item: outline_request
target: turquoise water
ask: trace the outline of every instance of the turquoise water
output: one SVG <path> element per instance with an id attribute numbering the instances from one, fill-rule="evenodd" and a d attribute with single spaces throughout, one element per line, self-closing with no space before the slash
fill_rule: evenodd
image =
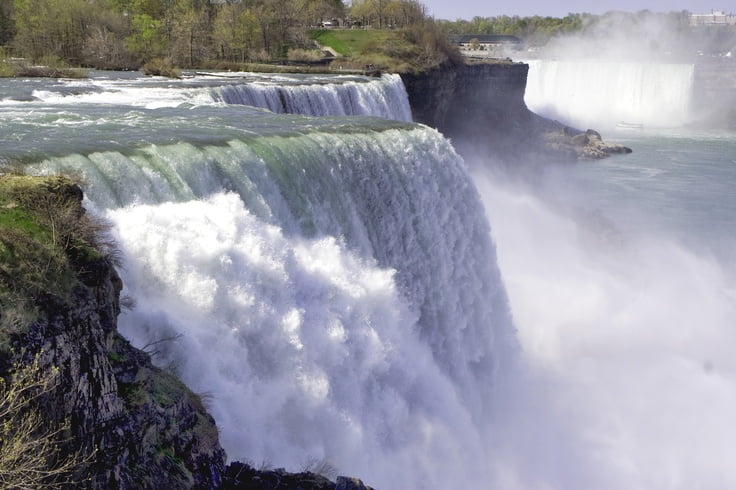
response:
<path id="1" fill-rule="evenodd" d="M 633 154 L 588 164 L 576 165 L 573 172 L 560 171 L 560 179 L 569 178 L 567 192 L 584 198 L 589 211 L 596 210 L 608 217 L 620 228 L 632 232 L 669 235 L 689 246 L 698 248 L 704 253 L 711 252 L 724 259 L 734 259 L 736 239 L 736 134 L 722 131 L 688 130 L 661 130 L 634 134 L 613 133 L 613 138 L 634 149 Z"/>

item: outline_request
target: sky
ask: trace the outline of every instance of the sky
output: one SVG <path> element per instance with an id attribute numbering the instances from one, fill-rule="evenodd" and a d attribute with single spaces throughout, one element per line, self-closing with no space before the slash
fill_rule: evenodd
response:
<path id="1" fill-rule="evenodd" d="M 613 10 L 634 12 L 645 9 L 655 12 L 665 12 L 687 10 L 694 13 L 708 13 L 712 10 L 718 10 L 736 13 L 736 6 L 732 0 L 715 0 L 721 3 L 711 5 L 698 0 L 606 0 L 594 2 L 587 0 L 560 0 L 554 1 L 542 0 L 421 0 L 431 15 L 438 19 L 455 20 L 459 18 L 470 20 L 475 16 L 488 17 L 503 15 L 509 15 L 530 16 L 534 15 L 563 17 L 569 13 L 584 13 L 600 14 Z"/>

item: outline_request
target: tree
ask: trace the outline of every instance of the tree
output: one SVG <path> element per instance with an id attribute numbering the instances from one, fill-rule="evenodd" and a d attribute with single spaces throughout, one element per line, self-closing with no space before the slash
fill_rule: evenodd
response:
<path id="1" fill-rule="evenodd" d="M 207 47 L 211 44 L 209 38 L 209 13 L 206 6 L 191 0 L 178 0 L 167 11 L 165 22 L 169 38 L 169 52 L 173 63 L 180 66 L 195 66 L 207 56 Z"/>
<path id="2" fill-rule="evenodd" d="M 6 46 L 13 38 L 14 34 L 13 11 L 13 4 L 12 0 L 0 0 L 0 46 Z"/>
<path id="3" fill-rule="evenodd" d="M 299 24 L 305 27 L 318 26 L 322 21 L 340 18 L 344 17 L 345 10 L 344 6 L 340 0 L 297 0 L 295 3 L 296 11 L 299 12 L 298 18 L 296 19 Z"/>
<path id="4" fill-rule="evenodd" d="M 88 28 L 91 24 L 90 17 L 93 11 L 86 0 L 14 0 L 14 18 L 16 26 L 16 34 L 14 43 L 20 54 L 36 60 L 51 56 L 76 64 L 80 63 Z"/>
<path id="5" fill-rule="evenodd" d="M 147 14 L 135 14 L 131 20 L 131 34 L 125 39 L 127 48 L 143 62 L 145 62 L 157 57 L 162 56 L 166 51 L 167 46 L 165 37 L 162 30 L 162 22 L 153 18 Z"/>
<path id="6" fill-rule="evenodd" d="M 24 55 L 35 59 L 40 57 L 45 53 L 47 49 L 53 49 L 51 41 L 47 38 L 47 34 L 44 29 L 44 19 L 48 14 L 48 4 L 41 0 L 14 0 L 14 16 L 17 32 L 14 42 L 17 50 Z"/>
<path id="7" fill-rule="evenodd" d="M 251 53 L 261 48 L 260 38 L 261 34 L 259 24 L 255 14 L 241 4 L 227 4 L 220 8 L 214 21 L 213 34 L 217 58 L 224 60 L 238 62 L 243 62 L 248 59 Z"/>
<path id="8" fill-rule="evenodd" d="M 127 48 L 125 40 L 130 34 L 130 23 L 127 17 L 123 16 L 113 8 L 94 12 L 94 20 L 87 30 L 87 36 L 84 41 L 83 60 L 83 65 L 109 69 L 136 68 L 135 58 Z"/>
<path id="9" fill-rule="evenodd" d="M 350 16 L 355 19 L 360 19 L 361 24 L 365 26 L 371 25 L 375 14 L 372 1 L 370 0 L 360 0 L 362 1 L 355 0 L 352 5 L 350 12 Z"/>

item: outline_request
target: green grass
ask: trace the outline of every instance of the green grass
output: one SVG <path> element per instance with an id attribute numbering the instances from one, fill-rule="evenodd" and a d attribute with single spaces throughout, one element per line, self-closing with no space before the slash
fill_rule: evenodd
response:
<path id="1" fill-rule="evenodd" d="M 77 269 L 98 259 L 102 256 L 94 246 L 92 237 L 96 231 L 94 221 L 85 215 L 81 205 L 81 190 L 68 179 L 60 177 L 35 177 L 19 175 L 0 175 L 0 304 L 4 298 L 25 298 L 31 305 L 39 295 L 49 294 L 66 301 L 78 279 Z"/>
<path id="2" fill-rule="evenodd" d="M 323 29 L 319 30 L 310 31 L 310 37 L 324 46 L 328 46 L 344 56 L 351 57 L 361 56 L 369 54 L 373 54 L 380 51 L 381 47 L 389 42 L 394 42 L 398 41 L 400 37 L 397 31 L 380 30 L 368 29 L 370 30 L 358 29 Z"/>
<path id="3" fill-rule="evenodd" d="M 393 30 L 367 29 L 330 29 L 314 30 L 309 32 L 310 38 L 325 46 L 333 49 L 345 58 L 332 62 L 333 67 L 337 66 L 353 69 L 364 69 L 395 72 L 417 72 L 440 64 L 449 59 L 457 60 L 459 55 L 443 31 L 433 24 L 422 25 Z"/>

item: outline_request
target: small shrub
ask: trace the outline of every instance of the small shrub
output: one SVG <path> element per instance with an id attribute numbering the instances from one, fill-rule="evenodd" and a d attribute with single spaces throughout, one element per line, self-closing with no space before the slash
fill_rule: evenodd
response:
<path id="1" fill-rule="evenodd" d="M 338 470 L 332 462 L 326 459 L 310 458 L 302 465 L 302 472 L 307 472 L 322 476 L 333 481 L 338 475 Z"/>
<path id="2" fill-rule="evenodd" d="M 0 487 L 5 488 L 61 488 L 72 487 L 80 482 L 74 482 L 73 474 L 78 472 L 92 460 L 94 453 L 86 455 L 80 452 L 67 454 L 61 449 L 64 443 L 63 433 L 69 429 L 68 421 L 55 426 L 49 426 L 39 402 L 58 388 L 58 369 L 45 370 L 39 364 L 39 355 L 30 364 L 14 363 L 7 379 L 0 378 Z"/>
<path id="3" fill-rule="evenodd" d="M 140 71 L 147 75 L 154 76 L 161 76 L 171 78 L 181 78 L 181 71 L 173 65 L 169 59 L 161 58 L 154 58 L 142 66 Z"/>
<path id="4" fill-rule="evenodd" d="M 322 52 L 318 50 L 312 50 L 297 48 L 293 48 L 288 51 L 287 58 L 289 61 L 304 62 L 315 62 L 320 61 L 324 57 Z"/>

